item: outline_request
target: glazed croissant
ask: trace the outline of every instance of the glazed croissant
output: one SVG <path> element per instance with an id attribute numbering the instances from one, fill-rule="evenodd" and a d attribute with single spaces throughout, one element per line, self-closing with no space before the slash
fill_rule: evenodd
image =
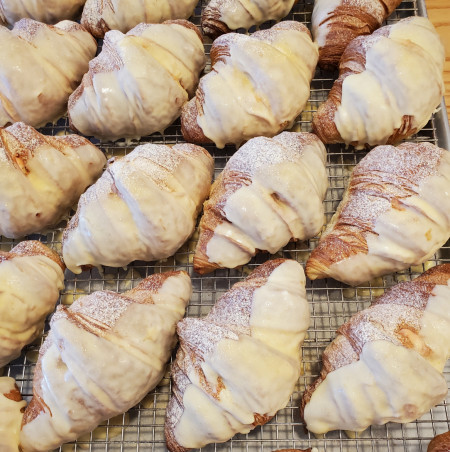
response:
<path id="1" fill-rule="evenodd" d="M 204 33 L 214 38 L 221 34 L 242 28 L 247 30 L 253 26 L 271 20 L 280 20 L 288 14 L 294 4 L 298 0 L 252 0 L 248 1 L 242 0 L 211 0 L 207 6 L 203 10 L 201 23 Z"/>
<path id="2" fill-rule="evenodd" d="M 149 276 L 135 288 L 122 294 L 106 291 L 97 292 L 77 300 L 71 307 L 59 306 L 51 321 L 51 330 L 40 351 L 33 382 L 33 397 L 24 414 L 20 439 L 20 444 L 23 452 L 41 452 L 55 449 L 63 443 L 75 440 L 79 436 L 94 429 L 100 422 L 126 411 L 139 402 L 163 377 L 167 360 L 176 341 L 175 332 L 176 323 L 183 317 L 191 292 L 190 277 L 184 272 L 171 272 Z"/>
<path id="3" fill-rule="evenodd" d="M 440 102 L 444 91 L 443 79 L 444 49 L 439 37 L 432 24 L 424 17 L 411 17 L 375 31 L 371 36 L 364 36 L 354 39 L 345 50 L 340 63 L 340 75 L 333 85 L 326 102 L 321 105 L 313 118 L 313 130 L 323 142 L 351 144 L 360 149 L 366 145 L 390 144 L 397 142 L 412 135 L 424 127 Z"/>
<path id="4" fill-rule="evenodd" d="M 54 24 L 65 19 L 73 19 L 78 16 L 86 0 L 0 0 L 0 25 L 7 25 L 11 26 L 23 18 L 28 18 L 49 24 Z"/>
<path id="5" fill-rule="evenodd" d="M 328 186 L 328 180 L 325 167 L 326 159 L 326 149 L 314 134 L 284 132 L 272 138 L 259 137 L 252 139 L 245 144 L 233 155 L 212 187 L 210 198 L 204 205 L 204 215 L 200 223 L 200 235 L 194 258 L 194 269 L 200 273 L 206 273 L 220 267 L 233 268 L 246 263 L 256 254 L 257 250 L 266 250 L 274 254 L 292 239 L 303 240 L 315 236 L 320 230 L 324 222 L 324 211 L 322 203 Z"/>
<path id="6" fill-rule="evenodd" d="M 199 448 L 209 443 L 227 441 L 236 433 L 247 433 L 258 425 L 266 424 L 288 402 L 300 374 L 301 345 L 309 325 L 309 308 L 306 300 L 305 279 L 301 264 L 291 260 L 280 259 L 267 262 L 259 267 L 244 281 L 236 284 L 219 300 L 206 318 L 187 318 L 178 324 L 177 331 L 180 338 L 180 346 L 172 368 L 173 394 L 167 407 L 165 429 L 167 446 L 171 452 L 182 452 L 192 448 Z"/>
<path id="7" fill-rule="evenodd" d="M 104 39 L 102 53 L 89 63 L 89 71 L 83 78 L 82 83 L 70 97 L 68 111 L 72 128 L 86 135 L 111 140 L 122 138 L 138 138 L 158 131 L 162 131 L 174 121 L 181 114 L 181 108 L 193 94 L 198 82 L 199 75 L 205 65 L 205 55 L 200 33 L 194 25 L 185 20 L 167 21 L 162 24 L 139 24 L 125 35 L 116 30 L 107 33 Z"/>
<path id="8" fill-rule="evenodd" d="M 0 26 L 0 39 L 2 43 L 0 63 L 0 127 L 16 122 L 22 121 L 35 127 L 39 127 L 56 120 L 65 113 L 69 96 L 79 83 L 83 75 L 88 69 L 88 61 L 94 57 L 97 47 L 95 39 L 79 24 L 69 21 L 63 21 L 53 26 L 43 24 L 30 19 L 23 19 L 16 23 L 12 31 Z"/>
<path id="9" fill-rule="evenodd" d="M 338 66 L 341 57 L 348 44 L 355 38 L 362 35 L 368 35 L 381 26 L 384 21 L 403 0 L 360 0 L 356 2 L 352 0 L 339 0 L 335 1 L 325 0 L 315 0 L 311 23 L 314 40 L 319 46 L 319 65 L 325 69 L 331 70 Z"/>
<path id="10" fill-rule="evenodd" d="M 423 143 L 404 143 L 397 147 L 387 145 L 376 147 L 354 168 L 348 187 L 338 208 L 307 262 L 306 273 L 310 279 L 330 277 L 354 286 L 378 276 L 408 268 L 426 261 L 447 241 L 450 235 L 450 153 L 431 144 Z"/>
<path id="11" fill-rule="evenodd" d="M 23 123 L 16 123 L 12 126 L 0 130 L 0 234 L 7 237 L 14 238 L 37 232 L 48 226 L 56 224 L 90 184 L 99 176 L 106 161 L 104 154 L 87 140 L 77 135 L 57 136 L 45 136 Z"/>
<path id="12" fill-rule="evenodd" d="M 323 368 L 318 379 L 305 391 L 302 402 L 302 414 L 309 430 L 318 434 L 337 429 L 361 431 L 372 425 L 380 425 L 390 422 L 404 423 L 414 421 L 444 399 L 447 393 L 447 382 L 442 374 L 446 361 L 450 355 L 450 263 L 430 269 L 414 281 L 399 284 L 387 292 L 367 309 L 355 315 L 337 331 L 337 336 L 323 353 Z"/>
<path id="13" fill-rule="evenodd" d="M 14 379 L 10 377 L 0 377 L 0 450 L 3 452 L 18 452 L 20 426 L 22 421 L 23 411 L 25 409 L 26 403 L 22 398 Z"/>
<path id="14" fill-rule="evenodd" d="M 22 348 L 34 340 L 43 331 L 45 317 L 53 311 L 58 300 L 60 291 L 64 286 L 64 266 L 57 253 L 51 250 L 41 243 L 36 241 L 24 241 L 15 246 L 10 252 L 0 252 L 0 368 L 19 356 Z"/>
<path id="15" fill-rule="evenodd" d="M 134 260 L 150 261 L 165 258 L 174 254 L 193 232 L 197 215 L 210 189 L 213 167 L 213 160 L 206 150 L 197 146 L 184 143 L 170 147 L 162 145 L 146 144 L 138 147 L 128 155 L 110 164 L 100 179 L 81 196 L 76 215 L 72 218 L 64 232 L 62 247 L 64 260 L 68 268 L 75 273 L 80 273 L 83 266 L 102 265 L 122 267 Z"/>
<path id="16" fill-rule="evenodd" d="M 201 143 L 213 141 L 217 147 L 222 148 L 228 143 L 237 144 L 257 136 L 273 136 L 292 125 L 297 116 L 301 113 L 309 97 L 311 80 L 315 70 L 318 54 L 316 45 L 312 43 L 309 31 L 302 23 L 291 21 L 284 21 L 267 30 L 261 30 L 249 36 L 241 34 L 230 33 L 216 39 L 211 48 L 211 62 L 214 69 L 201 79 L 196 95 L 183 109 L 181 120 L 182 132 L 186 141 Z"/>
<path id="17" fill-rule="evenodd" d="M 108 30 L 119 30 L 125 33 L 140 23 L 160 23 L 167 20 L 180 19 L 186 19 L 191 16 L 197 3 L 197 0 L 111 0 L 107 2 L 100 0 L 87 0 L 83 12 L 81 22 L 94 36 L 102 38 Z"/>

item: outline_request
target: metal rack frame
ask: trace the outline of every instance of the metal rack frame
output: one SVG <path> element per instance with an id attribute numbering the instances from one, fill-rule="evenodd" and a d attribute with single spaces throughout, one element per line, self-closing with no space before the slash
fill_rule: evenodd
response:
<path id="1" fill-rule="evenodd" d="M 298 405 L 305 387 L 315 379 L 320 371 L 322 352 L 334 337 L 336 329 L 355 313 L 366 307 L 387 289 L 398 282 L 411 279 L 433 265 L 450 261 L 450 242 L 443 247 L 425 264 L 369 282 L 356 288 L 351 288 L 331 279 L 307 281 L 307 295 L 311 311 L 311 326 L 303 346 L 302 374 L 287 407 L 279 412 L 272 421 L 246 435 L 238 435 L 226 443 L 207 446 L 204 451 L 272 451 L 276 449 L 316 447 L 320 451 L 387 451 L 392 452 L 403 451 L 414 452 L 425 451 L 429 442 L 435 435 L 450 430 L 450 402 L 448 398 L 417 421 L 407 424 L 389 424 L 371 427 L 357 437 L 338 431 L 317 438 L 306 431 L 299 415 Z M 175 269 L 184 269 L 192 276 L 194 293 L 185 315 L 197 317 L 206 315 L 216 300 L 236 282 L 241 280 L 257 265 L 272 257 L 267 254 L 260 254 L 247 265 L 237 270 L 218 270 L 212 274 L 200 277 L 192 270 L 192 258 L 196 240 L 194 235 L 172 258 L 154 263 L 134 262 L 125 269 L 107 268 L 101 273 L 95 269 L 77 276 L 66 270 L 65 288 L 60 296 L 60 303 L 70 304 L 80 296 L 104 289 L 122 292 L 134 286 L 143 278 L 153 273 Z M 106 422 L 92 433 L 81 438 L 77 442 L 60 447 L 62 452 L 81 451 L 129 452 L 134 451 L 165 451 L 164 428 L 164 413 L 171 391 L 170 370 L 161 382 L 142 402 L 127 413 Z M 341 200 L 352 169 L 367 152 L 356 152 L 341 145 L 328 146 L 328 171 L 330 186 L 324 202 L 328 222 Z M 25 348 L 21 356 L 4 369 L 4 374 L 15 378 L 25 398 L 31 398 L 33 371 L 42 337 Z M 294 126 L 295 130 L 310 131 L 312 115 L 326 98 L 336 76 L 318 69 L 312 82 L 310 100 Z M 443 105 L 426 127 L 410 140 L 415 141 L 428 141 L 449 149 L 450 133 L 446 112 Z M 304 242 L 291 243 L 276 255 L 295 259 L 304 264 L 310 252 L 318 242 L 316 238 Z M 426 15 L 423 0 L 405 0 L 388 20 L 388 24 L 411 15 Z M 183 142 L 179 120 L 162 134 L 156 134 L 139 141 L 169 144 Z M 309 24 L 313 7 L 313 0 L 299 0 L 287 18 Z M 44 233 L 27 237 L 40 240 L 60 252 L 62 231 L 66 222 Z M 215 158 L 215 177 L 235 150 L 232 146 L 221 150 L 207 144 L 207 149 Z M 108 156 L 124 155 L 132 150 L 138 143 L 128 146 L 121 142 L 101 144 L 94 140 Z M 67 118 L 63 118 L 55 125 L 43 128 L 41 132 L 51 135 L 63 134 L 69 130 Z M 0 237 L 0 249 L 9 251 L 18 241 Z M 201 0 L 196 8 L 192 21 L 199 26 L 201 10 L 207 1 Z M 450 365 L 444 372 L 450 385 Z M 209 55 L 210 42 L 205 42 L 205 49 Z M 268 22 L 263 28 L 274 25 Z"/>

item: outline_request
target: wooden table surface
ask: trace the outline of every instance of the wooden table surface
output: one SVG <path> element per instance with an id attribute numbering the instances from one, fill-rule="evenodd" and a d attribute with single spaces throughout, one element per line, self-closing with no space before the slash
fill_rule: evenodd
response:
<path id="1" fill-rule="evenodd" d="M 446 50 L 446 61 L 444 71 L 444 81 L 446 89 L 445 93 L 445 97 L 448 114 L 450 118 L 450 0 L 425 0 L 429 18 L 432 22 L 440 35 Z"/>

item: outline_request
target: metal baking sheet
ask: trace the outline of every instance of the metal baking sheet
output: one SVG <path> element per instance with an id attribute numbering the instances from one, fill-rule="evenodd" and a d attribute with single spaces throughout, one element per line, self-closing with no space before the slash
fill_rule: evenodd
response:
<path id="1" fill-rule="evenodd" d="M 427 262 L 419 266 L 369 282 L 356 288 L 350 288 L 331 279 L 307 281 L 307 294 L 311 312 L 311 325 L 303 347 L 302 374 L 287 407 L 279 412 L 272 421 L 246 435 L 237 435 L 226 443 L 206 446 L 205 451 L 227 451 L 268 452 L 278 449 L 316 447 L 318 451 L 354 451 L 425 452 L 429 442 L 435 435 L 450 430 L 450 402 L 449 397 L 416 422 L 372 427 L 356 437 L 341 431 L 331 432 L 318 439 L 306 431 L 300 419 L 298 407 L 304 388 L 315 379 L 320 371 L 322 352 L 334 337 L 336 329 L 355 313 L 365 308 L 388 288 L 401 281 L 410 280 L 431 266 L 450 261 L 450 241 Z M 185 269 L 191 275 L 194 291 L 186 316 L 198 317 L 206 315 L 215 301 L 236 282 L 242 280 L 256 266 L 272 256 L 260 254 L 246 266 L 237 270 L 218 270 L 212 274 L 200 277 L 192 270 L 192 259 L 196 241 L 195 234 L 173 257 L 156 263 L 134 262 L 126 268 L 104 268 L 103 272 L 92 270 L 77 276 L 66 270 L 65 289 L 61 292 L 60 303 L 70 304 L 79 297 L 103 289 L 125 291 L 136 285 L 142 278 L 154 273 L 175 269 Z M 135 451 L 165 451 L 164 428 L 164 416 L 171 389 L 169 364 L 167 374 L 157 388 L 149 393 L 143 401 L 127 413 L 107 421 L 92 433 L 84 436 L 74 443 L 64 445 L 60 450 L 65 452 L 84 451 L 130 452 Z M 328 222 L 337 208 L 353 167 L 366 153 L 356 152 L 341 145 L 328 146 L 328 171 L 330 186 L 324 203 Z M 22 356 L 4 368 L 4 375 L 10 375 L 16 379 L 24 397 L 29 401 L 32 393 L 32 378 L 39 347 L 48 329 L 48 321 L 43 336 L 23 350 Z M 318 69 L 313 80 L 309 103 L 296 122 L 293 130 L 310 131 L 312 115 L 326 98 L 337 74 L 323 72 Z M 449 149 L 450 133 L 444 104 L 423 129 L 411 141 L 428 141 Z M 304 265 L 311 250 L 317 242 L 315 238 L 305 242 L 291 243 L 276 255 L 296 259 Z M 387 22 L 392 23 L 404 17 L 427 14 L 422 0 L 403 1 Z M 171 144 L 183 141 L 179 120 L 162 134 L 146 137 L 140 141 Z M 310 24 L 314 0 L 299 0 L 287 18 Z M 66 222 L 62 222 L 58 227 L 28 238 L 40 240 L 60 252 L 62 231 Z M 215 176 L 219 173 L 235 150 L 231 146 L 219 151 L 213 146 L 205 146 L 215 159 Z M 139 143 L 128 146 L 123 142 L 98 144 L 108 156 L 125 155 Z M 57 135 L 69 132 L 67 117 L 63 118 L 55 125 L 41 129 L 44 134 Z M 19 241 L 0 237 L 0 249 L 8 251 Z M 201 0 L 196 8 L 192 21 L 199 26 L 201 10 L 207 1 Z M 445 370 L 446 379 L 450 384 L 450 365 Z M 204 45 L 208 54 L 211 44 L 208 40 Z M 261 28 L 274 25 L 270 23 Z"/>

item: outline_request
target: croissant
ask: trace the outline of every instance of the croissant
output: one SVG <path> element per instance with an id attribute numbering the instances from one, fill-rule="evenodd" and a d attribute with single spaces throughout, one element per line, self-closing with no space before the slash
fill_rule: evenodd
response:
<path id="1" fill-rule="evenodd" d="M 15 246 L 10 252 L 0 252 L 0 368 L 19 356 L 22 348 L 34 340 L 43 331 L 45 317 L 53 311 L 58 300 L 60 291 L 64 286 L 64 266 L 57 253 L 36 241 L 24 241 Z"/>
<path id="2" fill-rule="evenodd" d="M 145 279 L 135 288 L 123 294 L 106 291 L 100 291 L 79 299 L 70 308 L 60 305 L 52 318 L 50 332 L 40 351 L 33 382 L 33 397 L 24 414 L 20 439 L 20 444 L 23 452 L 41 452 L 55 449 L 63 443 L 75 440 L 79 436 L 94 429 L 100 422 L 126 411 L 139 402 L 163 377 L 165 366 L 176 340 L 175 325 L 183 317 L 191 292 L 190 279 L 186 272 L 172 272 L 153 275 Z"/>
<path id="3" fill-rule="evenodd" d="M 311 23 L 313 36 L 319 47 L 319 66 L 327 70 L 332 70 L 338 66 L 341 57 L 348 44 L 355 38 L 362 35 L 368 35 L 380 27 L 385 20 L 390 16 L 403 0 L 360 0 L 356 2 L 352 0 L 339 0 L 335 1 L 325 0 L 315 0 Z"/>
<path id="4" fill-rule="evenodd" d="M 335 82 L 329 94 L 327 101 L 321 105 L 313 118 L 313 130 L 324 143 L 346 143 L 362 149 L 365 145 L 392 144 L 411 136 L 425 126 L 441 100 L 444 90 L 443 79 L 444 49 L 439 37 L 432 24 L 425 17 L 410 17 L 395 24 L 383 27 L 369 36 L 362 36 L 355 39 L 349 44 L 341 58 L 339 78 Z"/>
<path id="5" fill-rule="evenodd" d="M 274 254 L 292 239 L 303 240 L 315 236 L 320 230 L 324 222 L 324 209 L 322 204 L 328 185 L 326 169 L 326 149 L 314 134 L 284 132 L 272 138 L 259 137 L 251 139 L 233 155 L 212 187 L 210 198 L 204 205 L 204 215 L 200 223 L 199 241 L 194 255 L 194 269 L 199 273 L 205 273 L 221 267 L 232 268 L 246 263 L 255 255 L 257 250 L 266 250 Z"/>
<path id="6" fill-rule="evenodd" d="M 448 431 L 448 432 L 440 434 L 433 438 L 433 439 L 429 444 L 427 450 L 427 452 L 448 452 L 450 449 L 450 431 Z"/>
<path id="7" fill-rule="evenodd" d="M 404 143 L 397 147 L 387 145 L 377 147 L 367 154 L 354 169 L 342 201 L 307 262 L 306 273 L 310 279 L 330 277 L 352 285 L 356 285 L 382 275 L 420 264 L 430 258 L 450 237 L 450 153 L 427 142 L 416 143 Z"/>
<path id="8" fill-rule="evenodd" d="M 253 26 L 271 20 L 280 20 L 288 14 L 294 4 L 298 0 L 264 0 L 266 1 L 254 0 L 247 1 L 241 0 L 211 0 L 203 10 L 201 22 L 204 33 L 214 38 L 221 34 L 242 28 L 247 30 Z"/>
<path id="9" fill-rule="evenodd" d="M 88 61 L 94 57 L 97 47 L 95 39 L 79 24 L 69 21 L 63 21 L 53 26 L 43 24 L 30 19 L 23 19 L 16 23 L 12 31 L 0 26 L 0 39 L 2 43 L 0 63 L 0 127 L 16 122 L 21 121 L 38 128 L 49 122 L 55 121 L 65 113 L 69 96 L 79 83 L 83 75 L 88 69 Z"/>
<path id="10" fill-rule="evenodd" d="M 191 144 L 177 144 L 171 148 L 163 145 L 147 144 L 138 147 L 128 155 L 111 163 L 100 179 L 81 196 L 76 214 L 70 221 L 63 234 L 62 250 L 65 263 L 72 272 L 80 273 L 83 267 L 104 265 L 116 267 L 122 267 L 134 260 L 148 261 L 165 258 L 174 254 L 193 232 L 196 218 L 209 191 L 213 170 L 213 159 L 205 149 Z"/>
<path id="11" fill-rule="evenodd" d="M 7 25 L 11 26 L 23 18 L 30 18 L 40 22 L 54 24 L 62 20 L 76 18 L 79 14 L 86 0 L 0 0 L 0 25 Z"/>
<path id="12" fill-rule="evenodd" d="M 241 34 L 231 33 L 222 36 L 215 40 L 210 51 L 213 70 L 201 79 L 195 97 L 183 107 L 181 119 L 182 132 L 186 141 L 199 143 L 214 142 L 218 148 L 223 148 L 226 143 L 237 144 L 257 136 L 273 136 L 292 125 L 297 116 L 301 113 L 309 97 L 311 80 L 316 66 L 318 55 L 317 46 L 311 42 L 309 30 L 302 23 L 291 21 L 284 21 L 267 30 L 261 30 L 249 36 Z"/>
<path id="13" fill-rule="evenodd" d="M 258 425 L 266 424 L 289 400 L 300 374 L 301 346 L 309 324 L 309 308 L 306 300 L 305 279 L 301 265 L 295 261 L 282 259 L 267 262 L 259 267 L 244 281 L 236 284 L 219 300 L 206 318 L 186 318 L 178 324 L 177 331 L 180 338 L 180 346 L 172 367 L 173 393 L 168 405 L 166 414 L 165 431 L 168 449 L 173 452 L 181 452 L 193 448 L 199 448 L 209 443 L 228 441 L 235 433 L 247 433 Z"/>
<path id="14" fill-rule="evenodd" d="M 23 123 L 16 123 L 12 126 L 0 130 L 0 234 L 7 237 L 15 238 L 40 231 L 45 227 L 56 224 L 90 184 L 99 176 L 106 161 L 104 154 L 87 140 L 77 135 L 57 136 L 45 136 Z"/>
<path id="15" fill-rule="evenodd" d="M 430 269 L 414 281 L 399 284 L 388 291 L 370 307 L 355 315 L 337 331 L 337 336 L 323 353 L 323 367 L 319 377 L 304 393 L 301 410 L 308 429 L 317 434 L 338 429 L 361 431 L 372 425 L 380 425 L 390 422 L 406 423 L 417 419 L 435 405 L 443 400 L 447 393 L 447 383 L 442 374 L 446 360 L 450 357 L 450 263 Z"/>
<path id="16" fill-rule="evenodd" d="M 181 114 L 181 108 L 193 94 L 198 82 L 199 75 L 205 65 L 205 55 L 200 33 L 194 25 L 185 20 L 167 21 L 162 24 L 139 24 L 125 35 L 116 30 L 107 33 L 104 39 L 102 53 L 89 63 L 89 72 L 84 76 L 81 84 L 70 97 L 68 109 L 71 128 L 86 135 L 114 141 L 120 138 L 138 138 L 165 129 Z"/>
<path id="17" fill-rule="evenodd" d="M 197 0 L 163 0 L 159 1 L 151 0 L 111 0 L 107 2 L 100 0 L 87 0 L 83 12 L 81 22 L 94 36 L 102 38 L 107 31 L 115 29 L 125 33 L 140 23 L 159 23 L 173 19 L 186 19 L 191 16 L 197 3 Z"/>
<path id="18" fill-rule="evenodd" d="M 10 377 L 0 377 L 0 450 L 3 452 L 18 452 L 19 436 L 20 429 L 24 408 L 25 410 L 26 403 L 22 398 L 14 379 Z"/>

